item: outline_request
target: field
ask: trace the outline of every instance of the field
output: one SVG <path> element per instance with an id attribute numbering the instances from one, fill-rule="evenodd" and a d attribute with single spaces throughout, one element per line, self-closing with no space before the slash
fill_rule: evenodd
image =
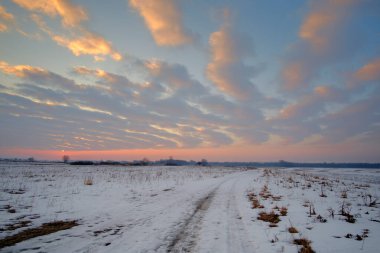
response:
<path id="1" fill-rule="evenodd" d="M 115 166 L 75 166 L 63 164 L 23 163 L 0 163 L 0 252 L 261 252 L 378 252 L 380 236 L 380 211 L 379 207 L 380 169 L 285 169 L 209 167 L 157 167 L 143 166 L 137 167 Z"/>

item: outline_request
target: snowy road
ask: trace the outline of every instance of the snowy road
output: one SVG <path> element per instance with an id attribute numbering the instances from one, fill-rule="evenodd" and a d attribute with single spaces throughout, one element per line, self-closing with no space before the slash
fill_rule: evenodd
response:
<path id="1" fill-rule="evenodd" d="M 245 172 L 228 178 L 220 183 L 211 190 L 206 197 L 199 200 L 193 214 L 185 224 L 185 225 L 177 236 L 174 245 L 168 248 L 168 252 L 253 252 L 253 242 L 250 238 L 245 223 L 246 218 L 249 219 L 246 214 L 249 209 L 246 198 L 246 192 L 251 182 L 249 172 Z"/>
<path id="2" fill-rule="evenodd" d="M 214 192 L 213 197 L 208 209 L 204 214 L 204 219 L 200 222 L 199 239 L 195 252 L 254 252 L 254 243 L 253 238 L 249 233 L 249 229 L 246 229 L 248 224 L 251 220 L 249 213 L 250 208 L 247 202 L 246 193 L 252 183 L 252 177 L 248 171 L 237 175 L 225 181 L 218 186 Z"/>
<path id="3" fill-rule="evenodd" d="M 254 252 L 243 220 L 244 215 L 250 209 L 245 194 L 251 181 L 248 172 L 232 174 L 206 186 L 194 187 L 163 196 L 148 205 L 141 206 L 140 214 L 147 212 L 140 218 L 131 220 L 123 235 L 113 241 L 106 249 L 115 252 L 167 252 Z M 103 251 L 98 246 L 98 250 Z"/>

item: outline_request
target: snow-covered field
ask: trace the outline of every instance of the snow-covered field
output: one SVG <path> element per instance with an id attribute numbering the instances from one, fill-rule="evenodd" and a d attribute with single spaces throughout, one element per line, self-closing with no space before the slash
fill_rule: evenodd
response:
<path id="1" fill-rule="evenodd" d="M 211 167 L 148 167 L 98 166 L 73 166 L 61 164 L 15 163 L 0 163 L 0 246 L 8 238 L 28 229 L 38 227 L 45 223 L 56 221 L 76 220 L 78 225 L 68 229 L 22 241 L 12 246 L 0 248 L 0 252 L 225 252 L 297 252 L 303 249 L 318 252 L 378 252 L 380 235 L 380 211 L 379 207 L 380 169 L 258 169 Z M 260 221 L 260 216 L 273 218 L 272 222 Z M 294 244 L 296 239 L 304 239 L 304 246 Z M 289 233 L 290 226 L 296 229 L 296 233 Z"/>

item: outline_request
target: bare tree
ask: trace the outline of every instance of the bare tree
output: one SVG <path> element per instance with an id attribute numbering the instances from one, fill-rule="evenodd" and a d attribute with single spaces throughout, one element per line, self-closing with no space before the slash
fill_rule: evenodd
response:
<path id="1" fill-rule="evenodd" d="M 145 166 L 148 165 L 149 165 L 150 162 L 148 158 L 144 157 L 141 162 L 141 164 Z"/>
<path id="2" fill-rule="evenodd" d="M 64 163 L 68 163 L 69 159 L 70 159 L 68 155 L 64 155 L 62 158 L 62 159 Z"/>

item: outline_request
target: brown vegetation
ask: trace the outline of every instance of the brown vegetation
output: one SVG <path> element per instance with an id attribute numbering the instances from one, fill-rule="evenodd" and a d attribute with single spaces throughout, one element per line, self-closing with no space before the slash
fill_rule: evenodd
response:
<path id="1" fill-rule="evenodd" d="M 288 212 L 288 209 L 285 207 L 281 207 L 280 212 L 281 216 L 286 216 Z"/>
<path id="2" fill-rule="evenodd" d="M 259 215 L 258 220 L 262 220 L 263 221 L 272 223 L 276 223 L 280 222 L 280 219 L 278 214 L 277 214 L 273 211 L 269 213 L 264 212 L 260 212 Z"/>
<path id="3" fill-rule="evenodd" d="M 252 209 L 260 208 L 264 208 L 264 206 L 260 204 L 259 200 L 257 198 L 256 194 L 252 192 L 248 193 L 247 195 L 249 199 L 252 203 Z"/>
<path id="4" fill-rule="evenodd" d="M 53 233 L 62 230 L 70 229 L 71 228 L 78 225 L 77 221 L 73 220 L 75 221 L 57 221 L 49 223 L 45 223 L 40 226 L 41 227 L 27 229 L 20 232 L 14 235 L 6 237 L 2 239 L 0 239 L 0 249 L 9 246 L 11 246 L 17 243 L 33 238 Z"/>
<path id="5" fill-rule="evenodd" d="M 93 185 L 93 178 L 91 177 L 86 177 L 84 180 L 84 185 Z"/>
<path id="6" fill-rule="evenodd" d="M 294 239 L 293 243 L 297 245 L 303 246 L 302 247 L 298 252 L 301 253 L 315 253 L 315 252 L 311 247 L 311 241 L 304 238 L 299 238 L 301 239 Z"/>

